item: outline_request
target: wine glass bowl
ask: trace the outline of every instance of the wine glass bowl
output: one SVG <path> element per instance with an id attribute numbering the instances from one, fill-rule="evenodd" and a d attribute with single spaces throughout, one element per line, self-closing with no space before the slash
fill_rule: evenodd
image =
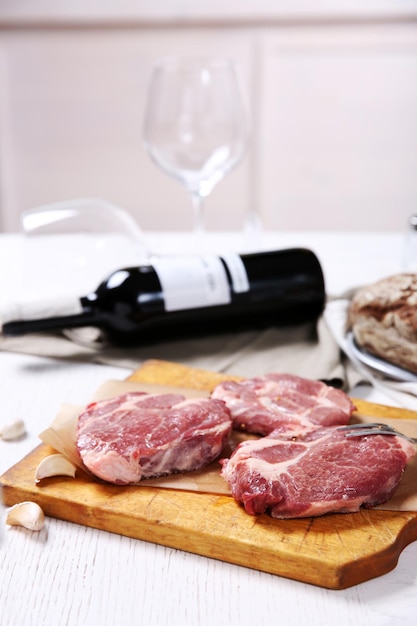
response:
<path id="1" fill-rule="evenodd" d="M 249 131 L 247 105 L 238 70 L 233 62 L 225 60 L 173 59 L 160 60 L 155 66 L 151 77 L 144 123 L 144 145 L 150 157 L 161 170 L 180 181 L 190 194 L 194 208 L 194 231 L 203 231 L 202 199 L 207 197 L 218 182 L 241 161 L 247 147 Z"/>

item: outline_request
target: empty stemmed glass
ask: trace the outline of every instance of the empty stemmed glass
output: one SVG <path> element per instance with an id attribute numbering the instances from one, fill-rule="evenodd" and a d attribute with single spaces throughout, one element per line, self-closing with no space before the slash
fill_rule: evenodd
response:
<path id="1" fill-rule="evenodd" d="M 247 147 L 249 127 L 247 105 L 238 70 L 233 62 L 224 60 L 173 59 L 160 60 L 155 66 L 151 78 L 144 123 L 144 145 L 152 160 L 165 172 L 183 183 L 191 196 L 194 213 L 194 232 L 200 236 L 204 229 L 204 222 L 202 206 L 203 199 L 209 195 L 214 187 L 242 158 Z"/>

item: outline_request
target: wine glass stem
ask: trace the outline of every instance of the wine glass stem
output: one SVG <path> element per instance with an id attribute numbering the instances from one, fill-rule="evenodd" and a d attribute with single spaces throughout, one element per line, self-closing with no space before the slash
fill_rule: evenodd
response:
<path id="1" fill-rule="evenodd" d="M 205 229 L 204 226 L 203 200 L 203 199 L 199 193 L 192 193 L 191 196 L 193 209 L 193 213 L 194 233 L 197 237 L 201 237 Z"/>

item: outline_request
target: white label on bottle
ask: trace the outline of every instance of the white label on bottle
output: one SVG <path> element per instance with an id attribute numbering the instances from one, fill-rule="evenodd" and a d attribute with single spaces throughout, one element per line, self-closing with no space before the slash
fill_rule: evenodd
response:
<path id="1" fill-rule="evenodd" d="M 164 295 L 165 307 L 167 311 L 181 310 L 226 304 L 230 303 L 231 299 L 230 288 L 225 268 L 218 256 L 212 255 L 207 255 L 199 257 L 168 257 L 152 259 L 152 264 L 159 278 Z"/>
<path id="2" fill-rule="evenodd" d="M 232 282 L 233 291 L 236 293 L 240 293 L 249 291 L 250 286 L 245 266 L 241 258 L 238 254 L 232 253 L 222 254 L 222 258 L 226 264 L 231 276 Z"/>

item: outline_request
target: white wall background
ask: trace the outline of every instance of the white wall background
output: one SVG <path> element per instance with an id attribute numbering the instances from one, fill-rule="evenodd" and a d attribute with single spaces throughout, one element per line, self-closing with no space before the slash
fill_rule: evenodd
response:
<path id="1" fill-rule="evenodd" d="M 0 231 L 17 231 L 21 212 L 44 203 L 84 196 L 99 196 L 127 208 L 144 229 L 190 229 L 191 221 L 190 203 L 182 186 L 159 171 L 149 160 L 142 147 L 142 122 L 147 85 L 153 61 L 166 54 L 211 54 L 233 57 L 240 63 L 251 102 L 254 130 L 250 150 L 244 162 L 217 185 L 207 203 L 207 223 L 211 229 L 240 229 L 248 212 L 257 211 L 266 229 L 295 229 L 404 230 L 408 216 L 417 210 L 417 0 L 344 1 L 292 2 L 265 0 L 212 0 L 209 5 L 189 0 L 106 0 L 0 0 Z"/>

